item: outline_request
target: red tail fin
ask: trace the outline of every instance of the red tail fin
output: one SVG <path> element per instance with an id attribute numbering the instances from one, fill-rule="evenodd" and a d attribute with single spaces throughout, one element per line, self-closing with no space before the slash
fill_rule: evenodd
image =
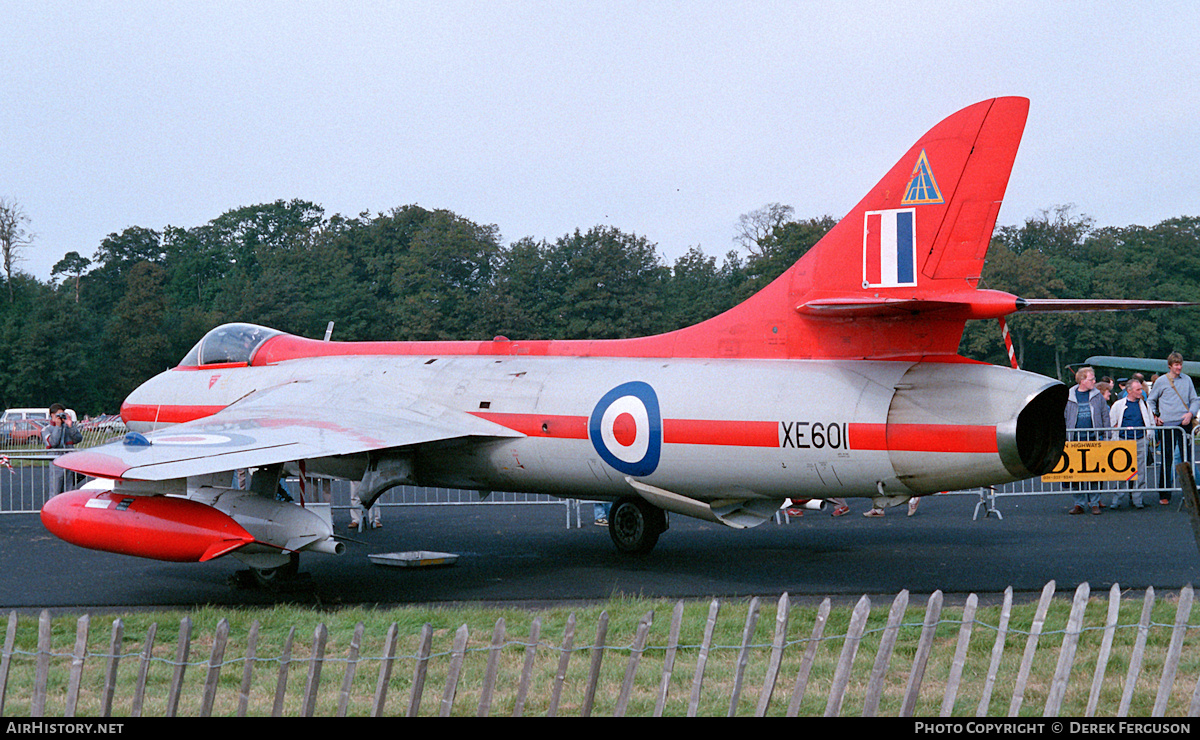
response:
<path id="1" fill-rule="evenodd" d="M 975 289 L 1026 119 L 1028 100 L 1009 97 L 985 101 L 961 110 L 938 124 L 916 143 L 853 210 L 789 270 L 745 302 L 703 323 L 661 335 L 629 339 L 599 340 L 387 343 L 364 345 L 278 337 L 256 355 L 255 364 L 269 363 L 289 356 L 356 352 L 399 353 L 578 355 L 635 357 L 846 358 L 893 359 L 926 356 L 955 357 L 966 319 L 1000 317 L 1028 304 L 1007 293 Z"/>
<path id="2" fill-rule="evenodd" d="M 979 102 L 945 119 L 920 139 L 844 219 L 782 276 L 742 304 L 710 320 L 673 334 L 674 355 L 800 358 L 887 358 L 956 354 L 965 319 L 1002 316 L 1016 309 L 1013 295 L 975 290 L 1027 116 L 1028 99 L 1009 97 Z"/>

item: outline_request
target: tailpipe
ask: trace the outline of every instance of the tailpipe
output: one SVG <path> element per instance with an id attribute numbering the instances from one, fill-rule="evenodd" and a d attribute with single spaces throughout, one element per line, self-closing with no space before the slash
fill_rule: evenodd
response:
<path id="1" fill-rule="evenodd" d="M 1051 469 L 1060 457 L 1065 441 L 1064 411 L 1068 392 L 1063 384 L 1048 377 L 1003 367 L 982 364 L 918 363 L 908 369 L 897 384 L 887 415 L 887 445 L 889 458 L 897 479 L 913 493 L 923 494 L 993 485 L 1037 476 Z M 930 439 L 937 440 L 938 448 L 930 450 Z"/>
<path id="2" fill-rule="evenodd" d="M 1065 385 L 1056 383 L 1035 394 L 1024 406 L 1013 422 L 1001 424 L 998 430 L 998 447 L 1006 468 L 1019 479 L 1038 476 L 1050 471 L 1060 459 L 1066 440 L 1065 413 L 1068 391 Z"/>

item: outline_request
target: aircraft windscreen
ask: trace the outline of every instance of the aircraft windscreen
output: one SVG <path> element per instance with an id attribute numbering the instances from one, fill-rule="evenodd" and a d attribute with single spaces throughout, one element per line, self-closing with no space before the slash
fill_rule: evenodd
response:
<path id="1" fill-rule="evenodd" d="M 223 325 L 208 332 L 192 349 L 179 365 L 186 367 L 192 367 L 219 364 L 243 363 L 248 364 L 252 359 L 256 350 L 268 339 L 281 333 L 261 326 L 240 323 Z"/>

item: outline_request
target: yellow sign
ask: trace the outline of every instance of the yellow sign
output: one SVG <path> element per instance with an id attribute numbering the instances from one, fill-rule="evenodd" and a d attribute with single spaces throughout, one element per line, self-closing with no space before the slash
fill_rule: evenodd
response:
<path id="1" fill-rule="evenodd" d="M 1137 475 L 1136 440 L 1131 440 L 1117 441 L 1067 441 L 1062 456 L 1055 468 L 1041 478 L 1045 481 L 1056 482 L 1124 481 L 1135 479 Z"/>

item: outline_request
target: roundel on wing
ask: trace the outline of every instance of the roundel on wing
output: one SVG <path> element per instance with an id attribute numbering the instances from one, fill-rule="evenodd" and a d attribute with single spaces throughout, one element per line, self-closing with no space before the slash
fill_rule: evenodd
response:
<path id="1" fill-rule="evenodd" d="M 588 434 L 594 449 L 607 464 L 620 472 L 633 476 L 644 476 L 654 472 L 659 462 L 662 443 L 662 421 L 657 397 L 653 388 L 644 382 L 636 381 L 617 386 L 603 396 L 592 411 L 588 424 Z"/>

